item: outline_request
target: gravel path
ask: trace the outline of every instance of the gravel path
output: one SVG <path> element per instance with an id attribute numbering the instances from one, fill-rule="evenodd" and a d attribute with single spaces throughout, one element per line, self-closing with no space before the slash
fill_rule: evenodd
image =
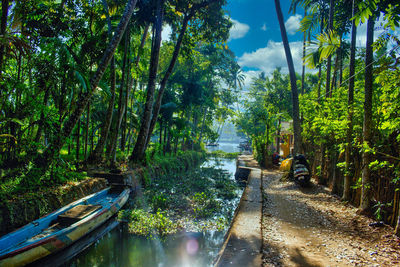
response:
<path id="1" fill-rule="evenodd" d="M 282 175 L 279 171 L 263 170 L 263 219 L 262 223 L 263 239 L 263 266 L 400 266 L 400 240 L 392 234 L 394 230 L 388 226 L 374 228 L 368 225 L 373 221 L 366 217 L 357 214 L 357 209 L 341 201 L 328 193 L 325 188 L 314 184 L 309 188 L 301 188 L 292 182 L 279 181 Z"/>

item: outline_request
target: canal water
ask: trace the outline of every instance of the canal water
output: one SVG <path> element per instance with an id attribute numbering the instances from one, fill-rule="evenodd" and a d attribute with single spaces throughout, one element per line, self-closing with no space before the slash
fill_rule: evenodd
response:
<path id="1" fill-rule="evenodd" d="M 138 266 L 151 267 L 155 266 L 160 267 L 169 266 L 184 267 L 188 266 L 193 267 L 208 266 L 212 266 L 215 259 L 223 243 L 228 226 L 223 231 L 209 230 L 201 232 L 184 232 L 172 235 L 162 239 L 156 238 L 150 239 L 130 234 L 125 224 L 116 224 L 115 220 L 108 222 L 110 226 L 105 225 L 103 230 L 98 234 L 102 237 L 96 241 L 89 247 L 85 249 L 76 256 L 66 262 L 62 263 L 62 266 L 87 267 L 98 267 L 102 266 L 115 267 L 123 267 Z M 234 179 L 234 174 L 236 170 L 236 163 L 235 159 L 210 159 L 202 165 L 208 167 L 221 168 L 230 173 L 231 179 Z M 238 151 L 237 144 L 226 143 L 221 145 L 218 149 L 228 152 L 234 152 Z M 232 209 L 232 214 L 239 201 L 241 194 L 239 190 L 236 199 L 230 203 L 234 206 Z M 63 255 L 57 256 L 61 260 Z M 57 265 L 57 259 L 53 264 Z M 110 232 L 109 228 L 113 228 Z"/>

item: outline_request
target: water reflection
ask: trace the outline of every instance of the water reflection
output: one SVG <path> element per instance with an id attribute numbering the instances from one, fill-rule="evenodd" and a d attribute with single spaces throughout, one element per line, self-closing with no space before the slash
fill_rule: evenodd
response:
<path id="1" fill-rule="evenodd" d="M 206 149 L 211 152 L 219 150 L 221 150 L 228 153 L 239 152 L 240 152 L 239 144 L 237 143 L 228 143 L 222 142 L 217 146 L 206 146 Z"/>
<path id="2" fill-rule="evenodd" d="M 122 226 L 112 231 L 89 249 L 80 254 L 77 258 L 68 264 L 68 266 L 94 266 L 98 267 L 105 266 L 115 267 L 142 266 L 183 266 L 189 266 L 193 267 L 202 266 L 212 266 L 212 263 L 217 254 L 224 236 L 222 232 L 211 231 L 200 233 L 182 233 L 167 237 L 161 241 L 158 239 L 148 239 L 129 234 L 126 226 Z"/>
<path id="3" fill-rule="evenodd" d="M 225 231 L 185 232 L 169 236 L 163 239 L 148 239 L 128 233 L 127 225 L 121 225 L 108 233 L 93 245 L 79 254 L 73 259 L 66 263 L 65 266 L 84 267 L 88 266 L 103 267 L 101 266 L 119 267 L 142 266 L 147 267 L 160 266 L 158 267 L 177 266 L 181 267 L 188 266 L 193 267 L 208 266 L 212 266 L 215 259 L 224 240 Z M 235 160 L 229 159 L 210 159 L 201 167 L 208 167 L 221 168 L 230 173 L 231 179 L 234 179 L 234 175 L 236 168 Z M 238 191 L 238 197 L 230 203 L 235 207 L 240 197 L 241 192 Z"/>

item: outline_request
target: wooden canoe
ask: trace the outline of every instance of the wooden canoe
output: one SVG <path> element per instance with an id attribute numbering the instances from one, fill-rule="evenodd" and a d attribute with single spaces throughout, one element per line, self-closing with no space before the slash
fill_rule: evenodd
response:
<path id="1" fill-rule="evenodd" d="M 32 222 L 0 238 L 0 266 L 22 266 L 44 257 L 68 246 L 93 230 L 99 226 L 118 211 L 128 200 L 130 189 L 118 189 L 108 188 L 76 201 L 39 219 Z"/>

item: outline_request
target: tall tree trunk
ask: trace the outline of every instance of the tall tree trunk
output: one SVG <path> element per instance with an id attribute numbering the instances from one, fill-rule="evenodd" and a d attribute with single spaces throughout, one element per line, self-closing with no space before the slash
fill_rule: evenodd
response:
<path id="1" fill-rule="evenodd" d="M 114 128 L 111 134 L 111 148 L 109 152 L 109 158 L 112 163 L 115 163 L 116 157 L 117 146 L 118 134 L 120 130 L 123 117 L 125 110 L 125 98 L 124 93 L 128 94 L 129 86 L 125 86 L 128 82 L 129 77 L 131 76 L 128 70 L 129 69 L 128 64 L 129 66 L 128 59 L 128 55 L 129 51 L 128 50 L 130 35 L 129 24 L 125 32 L 124 53 L 122 67 L 122 77 L 120 85 L 119 99 L 118 104 L 118 110 L 116 119 L 116 123 L 114 124 Z"/>
<path id="2" fill-rule="evenodd" d="M 110 68 L 110 83 L 111 81 L 110 90 L 111 98 L 109 102 L 103 127 L 101 128 L 101 132 L 100 137 L 96 146 L 96 147 L 89 157 L 87 162 L 94 163 L 101 160 L 101 157 L 103 153 L 104 149 L 109 133 L 111 126 L 114 108 L 115 97 L 116 79 L 116 75 L 115 70 L 116 72 L 115 63 L 115 58 L 113 57 L 111 61 Z"/>
<path id="3" fill-rule="evenodd" d="M 318 98 L 317 100 L 319 104 L 320 102 L 321 95 L 321 91 L 322 79 L 321 81 L 322 75 L 322 67 L 321 63 L 319 63 L 318 70 L 318 82 L 317 93 Z M 320 20 L 321 18 L 320 29 L 320 33 L 323 33 L 324 25 L 324 20 L 323 15 L 322 13 Z"/>
<path id="4" fill-rule="evenodd" d="M 0 35 L 5 36 L 6 31 L 7 27 L 7 22 L 9 6 L 9 0 L 2 0 L 2 12 L 0 30 Z M 5 49 L 5 45 L 0 45 L 0 77 L 2 77 L 2 72 L 4 59 Z"/>
<path id="5" fill-rule="evenodd" d="M 326 80 L 326 97 L 328 97 L 331 95 L 330 88 L 331 82 L 330 84 L 331 74 L 331 64 L 332 58 L 330 55 L 327 60 Z M 328 28 L 331 32 L 333 29 L 333 23 L 334 5 L 334 0 L 330 0 L 329 17 L 329 26 Z"/>
<path id="6" fill-rule="evenodd" d="M 42 109 L 40 117 L 38 129 L 36 135 L 35 139 L 34 137 L 34 142 L 38 143 L 39 142 L 42 135 L 43 127 L 44 129 L 45 119 L 45 115 L 43 109 Z M 45 107 L 47 106 L 50 90 L 50 89 L 46 87 L 43 101 L 43 106 Z M 43 80 L 43 86 L 46 86 L 46 84 Z"/>
<path id="7" fill-rule="evenodd" d="M 207 113 L 207 107 L 204 107 L 203 116 L 202 124 L 200 133 L 199 138 L 199 143 L 203 142 L 202 141 L 203 134 L 204 130 L 206 117 Z"/>
<path id="8" fill-rule="evenodd" d="M 61 131 L 54 135 L 52 140 L 48 148 L 43 153 L 38 155 L 34 160 L 35 167 L 42 168 L 40 172 L 35 171 L 37 175 L 42 175 L 46 170 L 65 143 L 66 140 L 70 135 L 73 129 L 97 88 L 98 85 L 120 41 L 133 12 L 136 5 L 137 0 L 130 0 L 127 4 L 118 26 L 113 37 L 113 38 L 104 54 L 102 59 L 99 64 L 96 72 L 90 81 L 90 89 L 87 93 L 81 94 L 75 108 L 72 112 Z"/>
<path id="9" fill-rule="evenodd" d="M 161 106 L 163 96 L 166 86 L 168 80 L 174 68 L 176 61 L 178 57 L 183 38 L 186 31 L 189 19 L 192 17 L 192 12 L 190 15 L 186 15 L 183 20 L 182 27 L 177 40 L 171 60 L 168 68 L 160 84 L 160 88 L 157 97 L 153 110 L 151 121 L 149 128 L 148 134 L 146 140 L 146 148 L 150 140 L 151 135 L 154 129 L 159 113 Z"/>
<path id="10" fill-rule="evenodd" d="M 121 151 L 125 151 L 126 139 L 127 118 L 127 113 L 129 101 L 131 86 L 127 86 L 126 88 L 124 102 L 124 108 L 122 125 L 121 134 L 121 141 L 120 143 Z M 132 64 L 128 63 L 127 70 L 127 82 L 129 85 L 133 85 L 133 79 L 131 76 L 131 65 Z M 130 38 L 129 36 L 128 47 L 128 53 L 130 56 L 131 47 L 130 42 Z"/>
<path id="11" fill-rule="evenodd" d="M 77 124 L 76 135 L 76 161 L 78 162 L 80 158 L 79 156 L 80 148 L 80 133 L 81 119 L 79 119 Z"/>
<path id="12" fill-rule="evenodd" d="M 94 163 L 101 160 L 101 156 L 102 156 L 107 139 L 109 133 L 113 115 L 115 98 L 116 78 L 115 57 L 113 56 L 111 60 L 110 67 L 110 90 L 111 98 L 107 110 L 105 119 L 104 124 L 101 130 L 100 138 L 96 147 L 87 160 L 90 163 Z M 112 36 L 112 27 L 111 20 L 109 14 L 109 9 L 106 0 L 102 0 L 105 15 L 106 15 L 108 26 L 108 33 L 110 40 Z"/>
<path id="13" fill-rule="evenodd" d="M 352 146 L 353 124 L 353 113 L 354 107 L 353 109 L 354 95 L 354 86 L 355 62 L 356 42 L 357 28 L 355 24 L 355 20 L 353 20 L 352 23 L 351 37 L 350 54 L 349 78 L 348 101 L 348 118 L 347 116 L 348 121 L 346 135 L 345 163 L 346 164 L 345 171 L 344 183 L 343 192 L 343 197 L 342 195 L 343 200 L 349 201 L 351 196 L 351 184 L 352 176 L 350 173 L 350 167 Z M 354 0 L 353 1 L 353 18 L 355 13 Z"/>
<path id="14" fill-rule="evenodd" d="M 294 154 L 300 153 L 301 145 L 301 132 L 299 114 L 299 107 L 298 92 L 297 88 L 295 71 L 292 57 L 287 36 L 282 13 L 279 0 L 275 0 L 275 5 L 276 9 L 281 32 L 282 39 L 285 51 L 289 72 L 291 88 L 292 93 L 293 111 L 293 118 L 294 140 Z"/>
<path id="15" fill-rule="evenodd" d="M 302 68 L 301 85 L 301 93 L 303 96 L 304 92 L 304 88 L 305 72 L 305 63 L 306 45 L 306 30 L 303 34 L 303 42 L 302 59 Z M 308 16 L 307 15 L 307 11 L 305 7 L 304 13 L 304 17 Z"/>
<path id="16" fill-rule="evenodd" d="M 131 155 L 130 160 L 134 162 L 138 162 L 144 158 L 145 149 L 150 126 L 153 104 L 154 95 L 156 83 L 156 79 L 158 66 L 160 49 L 161 41 L 161 37 L 163 17 L 163 8 L 164 0 L 157 0 L 157 4 L 155 30 L 155 35 L 153 39 L 153 43 L 151 53 L 150 65 L 149 70 L 149 77 L 147 89 L 147 93 L 145 106 L 141 122 L 141 126 L 134 149 Z"/>
<path id="17" fill-rule="evenodd" d="M 88 145 L 89 137 L 89 133 L 90 117 L 90 103 L 88 103 L 87 108 L 86 126 L 85 136 L 85 140 L 84 155 L 84 160 L 86 160 L 87 156 Z"/>
<path id="18" fill-rule="evenodd" d="M 365 90 L 364 111 L 363 134 L 363 143 L 371 147 L 372 135 L 372 106 L 373 84 L 373 47 L 372 49 L 374 30 L 374 24 L 375 18 L 373 15 L 368 19 L 367 28 L 366 54 L 365 61 Z M 362 157 L 363 166 L 362 173 L 362 180 L 360 208 L 364 213 L 370 208 L 371 202 L 371 174 L 369 164 L 370 164 L 371 156 L 370 152 L 364 150 Z"/>
<path id="19" fill-rule="evenodd" d="M 281 118 L 279 118 L 278 121 L 277 133 L 276 144 L 276 153 L 280 154 L 280 142 L 281 126 Z"/>

